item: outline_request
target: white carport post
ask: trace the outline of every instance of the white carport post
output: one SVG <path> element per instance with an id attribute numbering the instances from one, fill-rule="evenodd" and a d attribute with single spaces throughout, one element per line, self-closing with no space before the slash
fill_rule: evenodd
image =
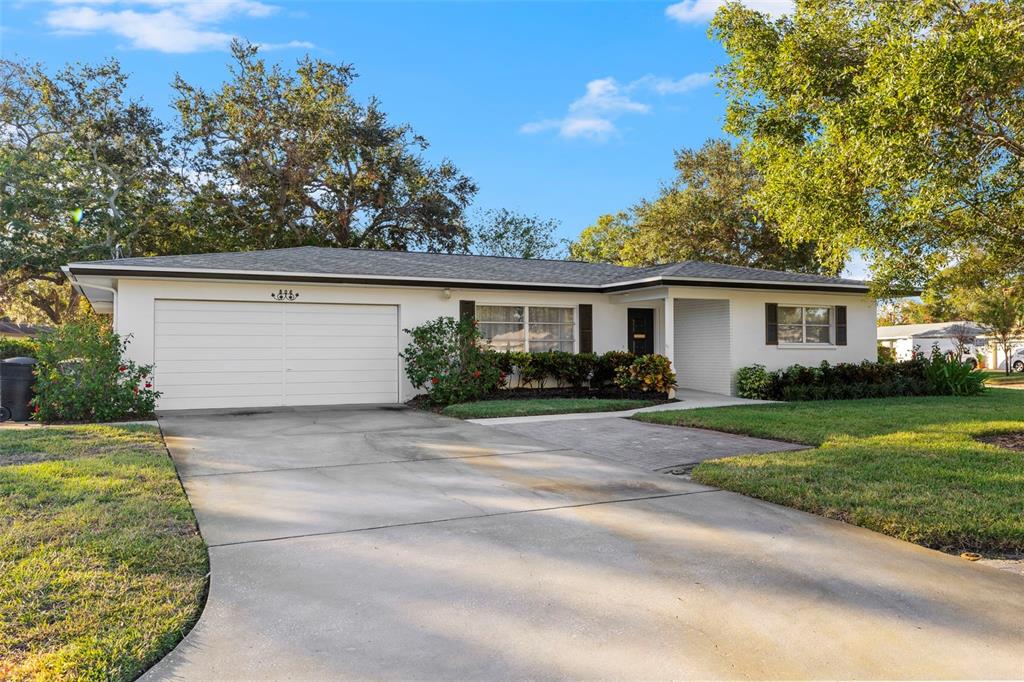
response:
<path id="1" fill-rule="evenodd" d="M 663 335 L 662 333 L 663 344 L 662 355 L 668 358 L 672 365 L 672 370 L 678 373 L 678 369 L 675 365 L 674 350 L 674 326 L 674 299 L 670 294 L 666 294 L 663 300 L 664 304 L 663 318 Z M 676 396 L 674 389 L 669 392 L 670 399 Z"/>

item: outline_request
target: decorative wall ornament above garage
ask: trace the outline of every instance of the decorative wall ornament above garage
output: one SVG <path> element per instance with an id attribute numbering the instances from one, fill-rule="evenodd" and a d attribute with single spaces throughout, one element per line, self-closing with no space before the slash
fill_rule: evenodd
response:
<path id="1" fill-rule="evenodd" d="M 299 297 L 299 293 L 295 292 L 291 289 L 279 289 L 279 291 L 275 293 L 271 292 L 271 298 L 272 298 L 278 301 L 294 301 Z"/>

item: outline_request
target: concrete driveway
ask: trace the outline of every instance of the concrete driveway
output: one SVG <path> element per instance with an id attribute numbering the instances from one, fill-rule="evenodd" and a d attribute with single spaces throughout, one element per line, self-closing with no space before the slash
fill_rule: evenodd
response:
<path id="1" fill-rule="evenodd" d="M 396 408 L 312 409 L 226 414 L 168 414 L 159 420 L 211 551 L 210 597 L 200 621 L 179 647 L 147 674 L 146 679 L 411 679 L 946 678 L 1018 678 L 1024 675 L 1024 583 L 1021 578 L 841 524 L 615 461 L 560 449 L 526 435 Z"/>

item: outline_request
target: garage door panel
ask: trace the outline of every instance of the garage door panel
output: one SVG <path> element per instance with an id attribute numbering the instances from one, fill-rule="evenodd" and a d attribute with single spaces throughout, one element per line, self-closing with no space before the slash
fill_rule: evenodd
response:
<path id="1" fill-rule="evenodd" d="M 157 324 L 198 324 L 202 325 L 215 324 L 273 324 L 280 325 L 282 314 L 280 310 L 270 309 L 263 309 L 263 304 L 255 304 L 261 307 L 251 310 L 214 310 L 200 309 L 178 310 L 157 310 L 154 319 Z"/>
<path id="2" fill-rule="evenodd" d="M 170 299 L 159 299 L 157 312 L 161 314 L 171 311 L 223 312 L 243 312 L 248 315 L 260 312 L 271 312 L 281 316 L 281 308 L 279 303 L 273 302 L 252 302 Z"/>
<path id="3" fill-rule="evenodd" d="M 324 304 L 169 301 L 156 301 L 155 328 L 156 388 L 164 393 L 160 400 L 161 409 L 398 402 L 398 307 Z"/>
<path id="4" fill-rule="evenodd" d="M 158 348 L 278 348 L 282 345 L 281 334 L 248 335 L 244 334 L 234 335 L 223 334 L 201 335 L 177 335 L 161 336 L 157 330 Z"/>
<path id="5" fill-rule="evenodd" d="M 383 394 L 390 392 L 393 402 L 394 392 L 394 384 L 390 381 L 362 381 L 358 382 L 347 382 L 343 384 L 333 384 L 327 387 L 321 383 L 304 383 L 288 384 L 285 397 L 325 395 L 341 395 L 352 396 L 367 393 Z"/>
<path id="6" fill-rule="evenodd" d="M 173 336 L 186 336 L 192 338 L 198 338 L 207 334 L 213 329 L 226 336 L 280 336 L 282 332 L 280 319 L 273 323 L 160 323 L 156 323 L 156 332 L 161 338 Z"/>
<path id="7" fill-rule="evenodd" d="M 281 357 L 262 359 L 243 359 L 239 358 L 202 360 L 191 358 L 180 360 L 161 359 L 160 368 L 161 372 L 174 374 L 179 373 L 234 372 L 280 372 L 282 364 Z"/>
<path id="8" fill-rule="evenodd" d="M 208 362 L 219 361 L 274 360 L 280 363 L 282 352 L 281 347 L 249 348 L 212 347 L 208 348 L 164 348 L 158 348 L 157 357 L 161 362 L 162 369 L 164 360 L 177 361 L 185 361 L 192 360 Z"/>
<path id="9" fill-rule="evenodd" d="M 395 338 L 395 324 L 378 324 L 374 325 L 366 324 L 295 324 L 288 320 L 289 335 L 298 337 L 302 336 L 321 337 L 351 337 L 360 338 L 368 336 L 373 336 Z"/>
<path id="10" fill-rule="evenodd" d="M 394 353 L 384 349 L 376 353 L 376 357 L 343 358 L 335 357 L 329 357 L 326 353 L 321 357 L 311 357 L 307 355 L 287 359 L 287 367 L 291 372 L 314 371 L 375 370 L 387 370 L 396 369 L 397 364 Z"/>
<path id="11" fill-rule="evenodd" d="M 281 396 L 280 384 L 224 384 L 202 385 L 196 384 L 167 386 L 161 389 L 166 396 L 172 398 L 223 397 L 233 397 L 253 395 L 276 397 L 276 402 L 263 404 L 280 404 Z M 234 406 L 234 402 L 225 406 Z M 161 382 L 160 387 L 164 387 Z"/>
<path id="12" fill-rule="evenodd" d="M 302 383 L 324 383 L 344 385 L 370 381 L 394 383 L 397 378 L 397 372 L 384 369 L 353 369 L 329 371 L 322 370 L 306 371 L 297 371 L 289 369 L 287 373 L 287 383 L 288 387 Z"/>
<path id="13" fill-rule="evenodd" d="M 225 371 L 191 372 L 173 373 L 162 377 L 160 381 L 161 389 L 170 386 L 193 386 L 216 387 L 222 385 L 228 385 L 237 384 L 275 386 L 279 392 L 280 384 L 280 367 L 275 370 L 269 371 Z"/>
<path id="14" fill-rule="evenodd" d="M 160 397 L 160 410 L 195 409 L 222 408 L 228 407 L 235 408 L 257 408 L 281 405 L 281 394 L 272 395 L 251 395 L 231 396 L 227 397 L 207 395 L 177 398 Z"/>
<path id="15" fill-rule="evenodd" d="M 335 336 L 311 336 L 293 337 L 289 335 L 286 341 L 286 348 L 291 349 L 318 349 L 329 348 L 352 351 L 385 348 L 397 350 L 397 344 L 394 331 L 389 335 L 382 334 L 339 337 Z"/>

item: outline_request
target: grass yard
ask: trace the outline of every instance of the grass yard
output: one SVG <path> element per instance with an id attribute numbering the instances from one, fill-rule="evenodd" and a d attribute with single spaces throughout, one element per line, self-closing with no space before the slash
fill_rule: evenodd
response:
<path id="1" fill-rule="evenodd" d="M 524 416 L 591 412 L 602 412 L 634 409 L 656 404 L 657 401 L 627 399 L 577 398 L 538 398 L 530 399 L 487 400 L 446 406 L 442 411 L 443 415 L 464 419 Z"/>
<path id="2" fill-rule="evenodd" d="M 811 450 L 725 458 L 701 463 L 692 474 L 700 482 L 852 523 L 926 546 L 951 552 L 974 551 L 989 555 L 1024 554 L 1024 453 L 978 442 L 972 436 L 1024 430 L 1024 391 L 993 389 L 973 398 L 935 397 L 791 403 L 714 408 L 641 414 L 633 418 L 655 423 L 697 427 L 815 445 Z"/>
<path id="3" fill-rule="evenodd" d="M 190 507 L 156 428 L 127 425 L 0 429 L 0 679 L 63 679 L 132 680 L 177 644 L 199 616 L 206 589 L 207 555 Z"/>
<path id="4" fill-rule="evenodd" d="M 1004 370 L 979 370 L 986 374 L 987 385 L 991 386 L 1024 384 L 1024 373 L 1013 372 L 1007 376 Z"/>

